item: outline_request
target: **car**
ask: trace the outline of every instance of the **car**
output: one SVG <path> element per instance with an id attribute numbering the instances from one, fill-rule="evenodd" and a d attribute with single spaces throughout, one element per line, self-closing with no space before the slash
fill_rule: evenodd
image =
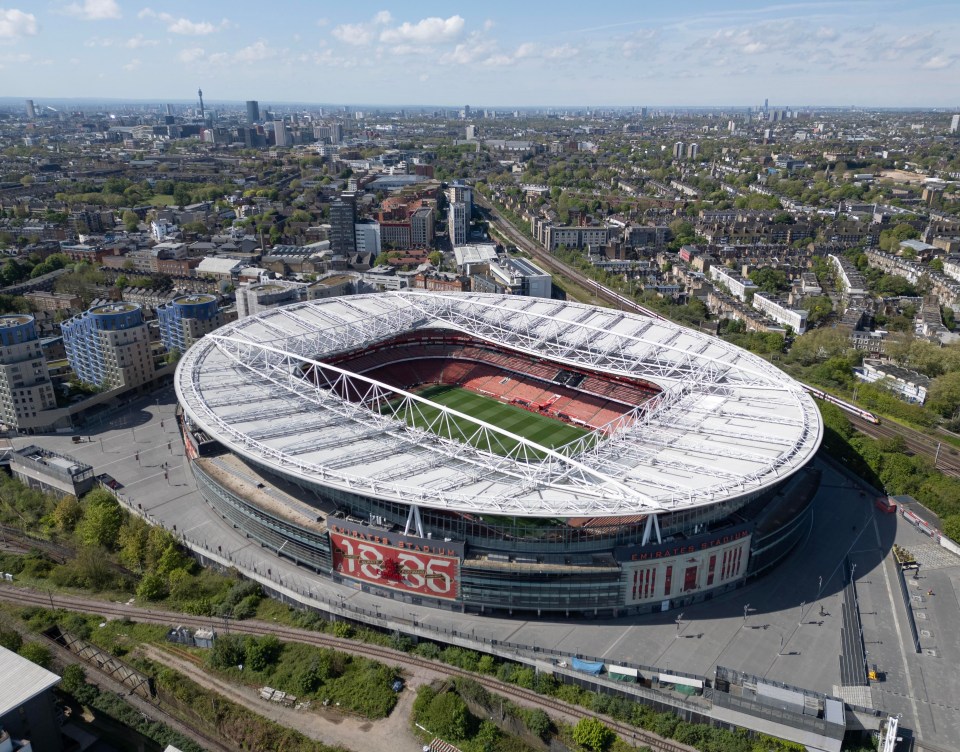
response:
<path id="1" fill-rule="evenodd" d="M 99 474 L 97 479 L 103 487 L 105 487 L 115 491 L 123 488 L 125 486 L 108 474 Z"/>
<path id="2" fill-rule="evenodd" d="M 397 679 L 392 683 L 391 687 L 394 692 L 398 693 L 402 691 L 404 687 L 404 683 L 402 679 Z"/>

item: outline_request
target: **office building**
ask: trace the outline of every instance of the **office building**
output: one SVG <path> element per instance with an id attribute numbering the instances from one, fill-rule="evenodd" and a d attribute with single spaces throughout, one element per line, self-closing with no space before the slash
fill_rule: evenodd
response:
<path id="1" fill-rule="evenodd" d="M 477 126 L 473 125 L 468 125 L 465 129 L 466 140 L 471 141 L 476 140 L 477 136 Z"/>
<path id="2" fill-rule="evenodd" d="M 242 285 L 237 288 L 235 293 L 236 297 L 238 320 L 265 310 L 295 303 L 306 299 L 308 284 L 299 282 L 280 280 L 267 282 Z"/>
<path id="3" fill-rule="evenodd" d="M 21 429 L 40 426 L 43 419 L 38 419 L 38 413 L 56 407 L 56 400 L 33 317 L 29 315 L 19 314 L 0 316 L 0 389 L 0 421 L 10 428 Z"/>
<path id="4" fill-rule="evenodd" d="M 434 237 L 434 217 L 433 210 L 427 207 L 423 207 L 413 212 L 410 216 L 411 236 L 411 245 L 416 248 L 427 248 L 432 246 Z"/>
<path id="5" fill-rule="evenodd" d="M 331 227 L 330 234 L 330 247 L 335 255 L 347 256 L 356 253 L 355 206 L 352 200 L 352 196 L 343 196 L 331 204 L 329 215 Z"/>
<path id="6" fill-rule="evenodd" d="M 246 100 L 247 124 L 252 125 L 260 121 L 260 114 L 258 100 Z"/>
<path id="7" fill-rule="evenodd" d="M 381 248 L 380 224 L 375 220 L 369 219 L 364 219 L 355 222 L 355 245 L 357 253 L 369 253 L 375 256 L 379 255 Z"/>
<path id="8" fill-rule="evenodd" d="M 223 325 L 225 321 L 224 315 L 218 304 L 216 296 L 202 293 L 180 296 L 157 308 L 157 316 L 159 324 L 161 342 L 168 351 L 183 353 L 199 339 Z"/>
<path id="9" fill-rule="evenodd" d="M 685 146 L 683 142 L 678 141 L 674 144 L 673 151 L 673 156 L 675 159 L 679 159 L 683 158 L 684 152 L 684 146 Z"/>
<path id="10" fill-rule="evenodd" d="M 274 125 L 275 145 L 279 147 L 284 147 L 292 145 L 290 144 L 284 123 L 282 120 L 275 120 L 273 124 Z"/>
<path id="11" fill-rule="evenodd" d="M 960 128 L 960 114 L 954 114 L 951 119 L 950 130 L 951 133 L 957 133 Z"/>
<path id="12" fill-rule="evenodd" d="M 458 246 L 467 243 L 469 238 L 469 216 L 467 212 L 467 205 L 462 202 L 450 202 L 448 209 L 448 230 L 450 241 L 453 246 Z"/>
<path id="13" fill-rule="evenodd" d="M 36 118 L 36 113 L 35 106 L 33 100 L 29 99 L 26 102 L 26 114 L 27 118 L 32 120 Z"/>
<path id="14" fill-rule="evenodd" d="M 61 327 L 68 362 L 81 381 L 107 389 L 138 386 L 152 379 L 154 371 L 147 327 L 139 304 L 120 302 L 92 308 L 62 323 Z"/>
<path id="15" fill-rule="evenodd" d="M 464 183 L 456 182 L 449 185 L 446 190 L 448 201 L 451 203 L 457 202 L 464 203 L 468 212 L 467 219 L 468 225 L 472 214 L 473 203 L 472 198 L 472 188 Z"/>
<path id="16" fill-rule="evenodd" d="M 698 143 L 690 143 L 687 148 L 687 157 L 692 160 L 697 158 L 699 151 L 699 147 Z"/>

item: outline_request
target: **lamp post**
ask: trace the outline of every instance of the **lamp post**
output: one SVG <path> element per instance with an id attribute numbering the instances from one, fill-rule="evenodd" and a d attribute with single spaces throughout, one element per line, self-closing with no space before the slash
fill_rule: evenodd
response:
<path id="1" fill-rule="evenodd" d="M 679 637 L 679 633 L 682 619 L 684 615 L 682 612 L 676 617 L 675 624 L 676 622 L 676 628 L 675 639 Z"/>

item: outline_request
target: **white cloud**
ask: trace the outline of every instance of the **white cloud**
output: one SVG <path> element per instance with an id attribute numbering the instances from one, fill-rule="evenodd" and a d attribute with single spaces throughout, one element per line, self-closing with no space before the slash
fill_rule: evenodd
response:
<path id="1" fill-rule="evenodd" d="M 956 56 L 948 55 L 934 55 L 923 63 L 921 67 L 928 70 L 941 70 L 952 66 L 956 61 Z"/>
<path id="2" fill-rule="evenodd" d="M 372 43 L 376 35 L 376 27 L 388 24 L 393 19 L 389 11 L 380 11 L 368 22 L 353 24 L 340 24 L 332 30 L 333 36 L 342 42 L 354 46 L 365 46 Z"/>
<path id="3" fill-rule="evenodd" d="M 138 69 L 141 65 L 141 59 L 135 58 L 130 60 L 127 64 L 123 66 L 125 71 L 132 72 Z"/>
<path id="4" fill-rule="evenodd" d="M 539 50 L 535 43 L 522 43 L 517 49 L 514 54 L 514 57 L 520 59 L 535 56 Z"/>
<path id="5" fill-rule="evenodd" d="M 127 40 L 124 44 L 125 47 L 131 49 L 138 49 L 140 48 L 157 46 L 159 44 L 158 40 L 146 39 L 142 34 L 138 34 Z"/>
<path id="6" fill-rule="evenodd" d="M 455 15 L 445 19 L 434 17 L 425 18 L 414 24 L 405 22 L 398 27 L 381 31 L 380 40 L 386 43 L 403 43 L 434 44 L 451 41 L 459 37 L 463 30 L 465 22 L 461 16 Z"/>
<path id="7" fill-rule="evenodd" d="M 330 22 L 328 18 L 319 18 L 316 22 L 317 26 L 322 28 L 328 26 Z"/>
<path id="8" fill-rule="evenodd" d="M 907 51 L 919 49 L 928 46 L 934 36 L 934 32 L 930 32 L 909 34 L 901 36 L 894 41 L 893 47 L 898 50 Z"/>
<path id="9" fill-rule="evenodd" d="M 122 16 L 120 8 L 116 0 L 84 0 L 82 4 L 78 3 L 73 3 L 69 5 L 64 9 L 67 14 L 86 20 L 90 21 L 118 19 Z"/>
<path id="10" fill-rule="evenodd" d="M 0 9 L 0 39 L 6 38 L 11 39 L 26 36 L 32 36 L 37 34 L 38 28 L 36 17 L 32 14 L 24 12 L 18 9 Z"/>
<path id="11" fill-rule="evenodd" d="M 370 27 L 364 24 L 344 24 L 338 26 L 333 29 L 332 34 L 342 42 L 355 46 L 362 46 L 369 45 L 373 40 L 374 32 Z"/>
<path id="12" fill-rule="evenodd" d="M 187 64 L 195 62 L 205 57 L 205 51 L 203 48 L 195 47 L 181 50 L 177 57 L 179 61 Z"/>
<path id="13" fill-rule="evenodd" d="M 579 49 L 569 44 L 565 43 L 565 44 L 547 50 L 543 53 L 543 57 L 547 59 L 565 59 L 575 57 L 581 53 Z"/>
<path id="14" fill-rule="evenodd" d="M 277 52 L 269 48 L 263 40 L 260 40 L 255 43 L 242 49 L 235 54 L 235 61 L 243 63 L 250 63 L 265 60 L 276 56 Z"/>
<path id="15" fill-rule="evenodd" d="M 168 13 L 162 12 L 158 13 L 149 8 L 145 8 L 139 12 L 138 17 L 142 19 L 149 18 L 158 20 L 166 24 L 167 31 L 174 34 L 199 36 L 212 34 L 230 25 L 227 19 L 222 20 L 220 24 L 216 25 L 206 21 L 195 22 L 183 17 L 176 17 Z"/>

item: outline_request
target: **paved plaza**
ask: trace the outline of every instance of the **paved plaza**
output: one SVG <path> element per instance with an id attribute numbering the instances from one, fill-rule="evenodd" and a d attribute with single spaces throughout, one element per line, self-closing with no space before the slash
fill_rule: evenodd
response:
<path id="1" fill-rule="evenodd" d="M 362 609 L 372 622 L 426 635 L 425 626 L 500 641 L 708 676 L 720 665 L 783 683 L 835 695 L 840 692 L 841 615 L 845 575 L 851 573 L 856 583 L 867 660 L 885 675 L 884 681 L 847 693 L 846 697 L 903 717 L 902 723 L 922 739 L 951 750 L 960 746 L 960 647 L 951 625 L 960 624 L 960 560 L 896 515 L 881 514 L 853 479 L 824 464 L 822 485 L 816 499 L 813 529 L 807 539 L 774 572 L 736 591 L 675 612 L 640 617 L 553 621 L 481 616 L 417 606 L 399 599 L 380 598 L 347 586 L 339 586 L 268 552 L 221 520 L 201 498 L 187 466 L 174 415 L 175 398 L 171 388 L 134 401 L 126 411 L 96 419 L 80 431 L 91 439 L 75 445 L 69 435 L 14 438 L 16 448 L 32 442 L 78 458 L 123 483 L 120 493 L 136 509 L 251 576 L 278 583 L 302 599 L 314 599 L 321 607 L 351 615 L 351 609 Z M 907 585 L 922 650 L 916 653 L 891 549 L 894 541 L 911 551 L 922 564 L 917 581 L 908 573 Z"/>

